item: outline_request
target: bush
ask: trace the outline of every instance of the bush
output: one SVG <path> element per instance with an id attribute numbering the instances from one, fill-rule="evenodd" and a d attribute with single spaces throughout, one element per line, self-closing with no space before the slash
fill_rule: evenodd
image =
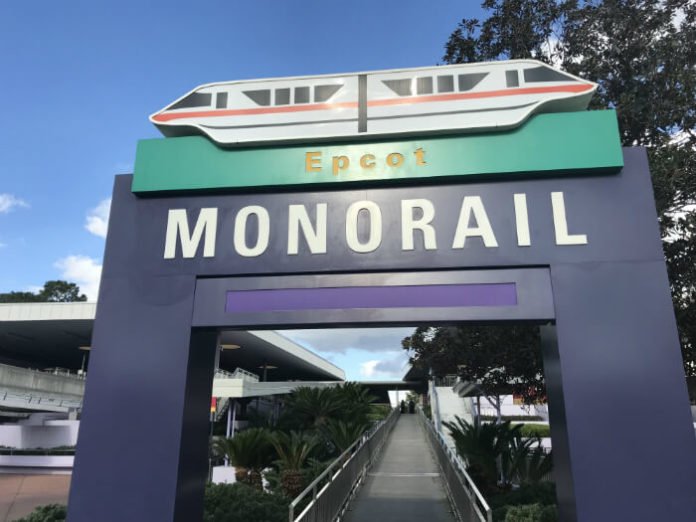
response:
<path id="1" fill-rule="evenodd" d="M 370 412 L 368 415 L 368 420 L 371 422 L 376 422 L 380 421 L 384 419 L 388 416 L 392 409 L 389 404 L 371 404 L 370 407 L 371 407 Z"/>
<path id="2" fill-rule="evenodd" d="M 540 504 L 529 504 L 531 505 L 509 506 L 504 519 L 504 522 L 558 522 L 558 517 L 556 507 L 552 505 L 548 506 L 543 506 Z"/>
<path id="3" fill-rule="evenodd" d="M 529 484 L 523 485 L 516 489 L 500 494 L 494 496 L 489 499 L 489 504 L 492 508 L 496 508 L 504 506 L 513 506 L 529 504 L 554 505 L 556 502 L 556 496 L 555 485 L 551 482 L 542 482 L 535 484 Z"/>
<path id="4" fill-rule="evenodd" d="M 15 522 L 64 522 L 67 517 L 67 510 L 66 506 L 55 504 L 51 504 L 49 505 L 41 506 L 35 509 L 31 514 L 24 518 L 18 520 Z"/>
<path id="5" fill-rule="evenodd" d="M 539 518 L 539 522 L 553 522 L 557 520 L 556 507 L 556 498 L 555 485 L 550 482 L 539 482 L 541 483 L 523 485 L 516 489 L 490 497 L 488 502 L 493 511 L 493 520 L 496 522 L 507 522 L 507 515 L 511 510 L 520 506 L 539 505 L 543 507 L 543 516 L 547 518 Z"/>
<path id="6" fill-rule="evenodd" d="M 550 426 L 546 424 L 521 424 L 521 432 L 522 437 L 528 438 L 539 437 L 541 438 L 550 437 Z"/>
<path id="7" fill-rule="evenodd" d="M 276 522 L 286 522 L 288 517 L 288 510 L 289 502 L 285 497 L 260 491 L 244 484 L 237 483 L 233 484 L 210 484 L 206 487 L 203 522 L 246 522 L 253 521 Z"/>

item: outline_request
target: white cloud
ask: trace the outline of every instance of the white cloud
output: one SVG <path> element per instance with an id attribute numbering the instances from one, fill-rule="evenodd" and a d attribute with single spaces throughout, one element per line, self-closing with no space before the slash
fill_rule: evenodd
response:
<path id="1" fill-rule="evenodd" d="M 416 327 L 408 328 L 357 328 L 317 330 L 289 330 L 282 333 L 299 343 L 315 351 L 341 353 L 345 353 L 349 350 L 364 350 L 376 352 L 395 351 L 401 350 L 401 340 L 405 337 L 411 335 Z"/>
<path id="2" fill-rule="evenodd" d="M 80 288 L 81 293 L 87 294 L 88 301 L 96 301 L 99 287 L 102 265 L 96 260 L 86 256 L 72 255 L 60 259 L 55 262 L 54 266 L 60 270 L 62 278 L 70 282 L 76 283 Z"/>
<path id="3" fill-rule="evenodd" d="M 363 362 L 360 366 L 360 374 L 365 377 L 373 377 L 375 373 L 375 368 L 380 361 L 378 360 L 368 360 L 370 361 Z"/>
<path id="4" fill-rule="evenodd" d="M 94 235 L 104 238 L 106 237 L 111 203 L 111 199 L 109 198 L 103 200 L 94 208 L 89 211 L 86 219 L 85 228 Z"/>
<path id="5" fill-rule="evenodd" d="M 25 207 L 25 208 L 30 206 L 23 200 L 11 194 L 7 193 L 0 193 L 0 213 L 8 213 L 16 208 Z"/>
<path id="6" fill-rule="evenodd" d="M 405 371 L 408 357 L 405 351 L 403 352 L 392 352 L 392 356 L 386 358 L 369 360 L 360 364 L 360 375 L 372 379 L 401 379 Z"/>

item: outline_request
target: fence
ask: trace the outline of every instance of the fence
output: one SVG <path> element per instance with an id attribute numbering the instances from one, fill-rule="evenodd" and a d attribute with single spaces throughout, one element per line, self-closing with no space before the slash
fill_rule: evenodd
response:
<path id="1" fill-rule="evenodd" d="M 442 436 L 419 409 L 419 417 L 424 427 L 431 445 L 434 451 L 452 502 L 457 512 L 458 518 L 464 522 L 492 522 L 492 511 L 472 480 L 467 473 L 461 460 L 445 442 Z"/>
<path id="2" fill-rule="evenodd" d="M 332 522 L 342 513 L 350 497 L 365 476 L 367 470 L 378 455 L 398 417 L 398 410 L 394 409 L 387 418 L 379 423 L 370 431 L 354 443 L 321 474 L 296 498 L 291 503 L 289 509 L 289 522 Z M 295 518 L 295 511 L 300 511 L 299 515 Z"/>

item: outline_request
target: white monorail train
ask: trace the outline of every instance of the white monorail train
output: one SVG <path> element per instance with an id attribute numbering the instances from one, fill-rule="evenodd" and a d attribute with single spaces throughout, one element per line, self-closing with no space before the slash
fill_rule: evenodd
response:
<path id="1" fill-rule="evenodd" d="M 302 139 L 320 140 L 361 136 L 370 137 L 436 133 L 450 133 L 508 129 L 518 126 L 534 113 L 584 110 L 598 85 L 532 60 L 508 61 L 347 74 L 214 83 L 199 86 L 149 118 L 165 136 L 205 134 L 217 143 L 230 146 L 269 142 L 289 142 Z"/>

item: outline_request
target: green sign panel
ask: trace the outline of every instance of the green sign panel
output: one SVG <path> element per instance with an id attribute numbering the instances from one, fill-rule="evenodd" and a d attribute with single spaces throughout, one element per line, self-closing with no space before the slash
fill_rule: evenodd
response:
<path id="1" fill-rule="evenodd" d="M 528 173 L 543 174 L 612 172 L 624 166 L 616 118 L 614 111 L 585 111 L 537 115 L 520 127 L 511 131 L 373 142 L 358 142 L 237 149 L 223 149 L 202 137 L 189 137 L 143 140 L 138 143 L 132 190 L 137 193 L 264 187 L 302 186 L 380 182 L 404 182 L 478 176 L 509 177 Z"/>

